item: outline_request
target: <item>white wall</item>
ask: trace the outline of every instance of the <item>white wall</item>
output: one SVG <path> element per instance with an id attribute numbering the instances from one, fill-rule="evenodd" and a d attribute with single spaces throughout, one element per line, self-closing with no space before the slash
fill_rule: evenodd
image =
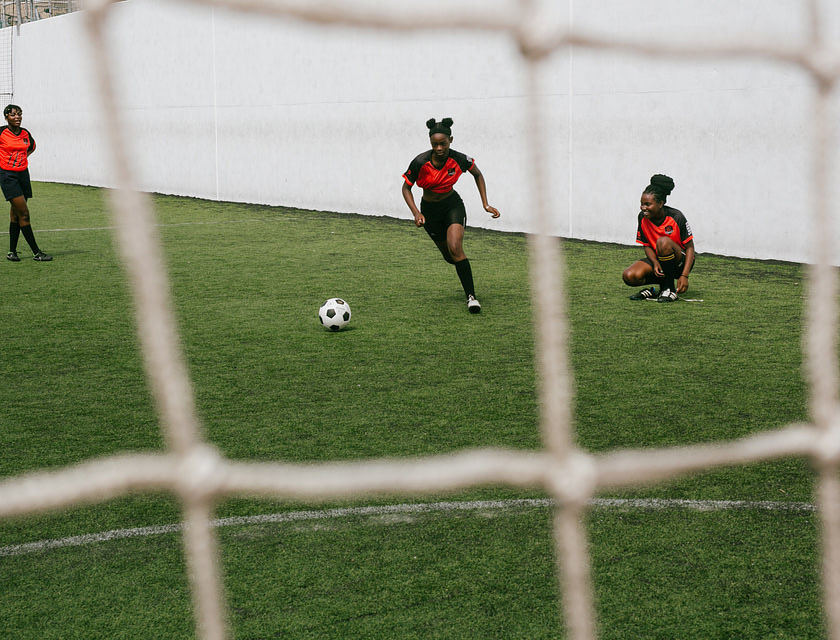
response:
<path id="1" fill-rule="evenodd" d="M 218 199 L 409 218 L 400 194 L 401 176 L 411 158 L 427 147 L 426 118 L 454 117 L 454 147 L 475 157 L 487 179 L 490 201 L 503 212 L 496 222 L 482 212 L 471 178 L 462 179 L 458 189 L 467 203 L 470 225 L 510 231 L 533 231 L 531 175 L 527 153 L 524 68 L 513 42 L 504 35 L 447 30 L 399 34 L 327 27 L 162 1 L 132 0 L 114 4 L 108 21 L 109 52 L 130 134 L 138 186 L 143 190 Z M 544 186 L 556 215 L 552 231 L 564 236 L 633 244 L 639 195 L 653 173 L 668 173 L 678 185 L 668 203 L 683 210 L 691 222 L 699 252 L 808 262 L 811 241 L 810 80 L 795 68 L 755 60 L 673 61 L 577 48 L 556 53 L 541 66 L 543 97 L 551 123 L 546 133 L 550 183 Z M 14 37 L 15 97 L 39 146 L 30 166 L 35 180 L 112 186 L 114 181 L 100 129 L 101 115 L 83 12 L 24 25 Z M 808 28 L 800 0 L 544 0 L 547 21 L 620 38 L 694 42 L 747 39 L 790 43 L 802 41 Z M 823 0 L 825 34 L 838 32 L 840 7 Z M 429 0 L 419 16 L 446 16 L 444 0 Z M 502 0 L 469 0 L 479 10 L 508 7 Z"/>

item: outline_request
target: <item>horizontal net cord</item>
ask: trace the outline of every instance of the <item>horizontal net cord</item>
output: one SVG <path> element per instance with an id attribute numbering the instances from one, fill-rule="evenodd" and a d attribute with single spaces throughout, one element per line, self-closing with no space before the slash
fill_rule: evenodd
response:
<path id="1" fill-rule="evenodd" d="M 136 491 L 171 491 L 180 495 L 202 495 L 214 498 L 246 494 L 314 500 L 325 500 L 362 494 L 431 493 L 502 483 L 515 487 L 553 489 L 568 501 L 588 501 L 595 488 L 634 486 L 699 470 L 791 456 L 816 456 L 819 450 L 813 427 L 794 426 L 778 431 L 753 435 L 733 442 L 646 450 L 625 450 L 595 455 L 575 454 L 575 458 L 560 461 L 547 452 L 498 449 L 478 449 L 422 458 L 370 459 L 349 462 L 277 463 L 226 460 L 210 447 L 201 445 L 184 457 L 166 453 L 125 455 L 97 459 L 52 471 L 33 472 L 0 482 L 0 517 L 70 506 L 79 502 L 103 502 Z M 586 487 L 587 491 L 558 490 L 558 486 Z"/>

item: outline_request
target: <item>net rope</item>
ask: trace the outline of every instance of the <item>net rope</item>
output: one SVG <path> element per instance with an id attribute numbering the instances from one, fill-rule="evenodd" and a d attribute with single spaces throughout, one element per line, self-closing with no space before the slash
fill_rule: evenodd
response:
<path id="1" fill-rule="evenodd" d="M 56 470 L 33 472 L 0 482 L 0 518 L 110 499 L 131 491 L 170 492 L 182 501 L 184 542 L 199 639 L 222 640 L 229 632 L 213 520 L 214 504 L 223 497 L 242 495 L 308 500 L 322 500 L 396 493 L 418 495 L 490 484 L 539 488 L 548 492 L 556 505 L 553 530 L 563 610 L 570 639 L 588 640 L 598 635 L 583 514 L 597 490 L 647 484 L 702 470 L 794 456 L 810 459 L 818 469 L 816 499 L 821 525 L 823 600 L 829 637 L 840 640 L 840 423 L 838 411 L 836 273 L 831 264 L 830 234 L 819 232 L 831 226 L 829 193 L 834 136 L 830 99 L 840 76 L 840 57 L 827 48 L 819 29 L 821 18 L 819 0 L 803 1 L 810 32 L 802 44 L 750 42 L 691 43 L 643 42 L 609 39 L 571 29 L 546 30 L 538 4 L 523 0 L 482 15 L 453 6 L 447 16 L 448 29 L 505 33 L 515 40 L 528 69 L 527 128 L 529 135 L 537 231 L 529 238 L 533 295 L 543 448 L 537 451 L 479 449 L 413 459 L 287 464 L 228 460 L 204 440 L 178 336 L 164 261 L 149 197 L 137 191 L 115 94 L 105 31 L 111 1 L 91 0 L 85 9 L 116 187 L 111 193 L 111 208 L 120 252 L 129 276 L 144 362 L 167 445 L 164 453 L 111 456 Z M 619 51 L 631 55 L 675 59 L 756 59 L 796 67 L 813 80 L 811 119 L 811 179 L 815 199 L 813 257 L 807 275 L 807 300 L 804 354 L 810 393 L 810 422 L 761 432 L 738 440 L 683 447 L 590 453 L 574 445 L 567 324 L 543 319 L 566 317 L 560 240 L 550 235 L 550 213 L 544 188 L 547 183 L 539 70 L 551 54 L 570 47 Z M 307 22 L 399 31 L 432 29 L 401 3 L 383 3 L 374 10 L 345 3 L 277 0 L 195 0 L 201 4 Z"/>

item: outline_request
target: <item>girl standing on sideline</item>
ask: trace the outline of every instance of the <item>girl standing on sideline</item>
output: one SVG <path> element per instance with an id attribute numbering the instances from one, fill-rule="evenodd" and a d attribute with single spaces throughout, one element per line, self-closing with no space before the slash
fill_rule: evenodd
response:
<path id="1" fill-rule="evenodd" d="M 22 109 L 18 105 L 8 104 L 3 111 L 7 125 L 0 127 L 0 187 L 6 200 L 10 202 L 10 250 L 7 256 L 8 261 L 19 262 L 17 247 L 19 237 L 22 233 L 33 253 L 33 260 L 38 261 L 51 261 L 53 257 L 41 251 L 37 244 L 30 223 L 30 216 L 27 200 L 32 197 L 32 192 L 28 167 L 28 156 L 36 150 L 35 141 L 28 130 L 21 127 Z"/>
<path id="2" fill-rule="evenodd" d="M 472 158 L 451 148 L 452 137 L 451 128 L 453 121 L 450 117 L 438 122 L 431 118 L 426 124 L 429 131 L 431 148 L 413 159 L 403 177 L 402 193 L 418 227 L 423 226 L 447 262 L 454 265 L 467 299 L 467 307 L 470 313 L 480 313 L 481 306 L 475 295 L 473 279 L 470 263 L 463 250 L 463 242 L 466 214 L 464 203 L 453 187 L 463 173 L 468 172 L 473 175 L 485 211 L 495 218 L 500 217 L 500 212 L 488 204 L 484 177 Z M 423 192 L 419 210 L 416 205 L 412 191 L 414 183 L 422 188 Z"/>
<path id="3" fill-rule="evenodd" d="M 623 281 L 629 286 L 639 286 L 651 284 L 660 284 L 659 302 L 671 302 L 688 289 L 688 276 L 695 263 L 695 249 L 690 225 L 682 212 L 665 204 L 667 197 L 674 188 L 674 181 L 666 175 L 658 174 L 651 177 L 650 183 L 645 189 L 641 197 L 636 242 L 644 247 L 646 257 L 633 263 L 623 273 Z M 652 286 L 630 296 L 630 300 L 643 300 L 656 297 L 656 291 Z"/>

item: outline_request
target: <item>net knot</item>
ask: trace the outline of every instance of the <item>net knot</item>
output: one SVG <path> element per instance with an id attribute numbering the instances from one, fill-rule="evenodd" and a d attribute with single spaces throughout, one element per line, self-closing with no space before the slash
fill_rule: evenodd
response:
<path id="1" fill-rule="evenodd" d="M 814 453 L 817 463 L 824 465 L 837 465 L 840 461 L 840 413 L 835 412 L 834 418 L 830 421 L 828 428 L 821 430 L 815 441 L 815 448 Z"/>
<path id="2" fill-rule="evenodd" d="M 552 493 L 562 504 L 585 505 L 591 498 L 597 486 L 597 467 L 592 456 L 579 451 L 573 451 L 551 465 L 549 481 Z"/>
<path id="3" fill-rule="evenodd" d="M 175 489 L 183 497 L 194 501 L 197 496 L 204 498 L 214 495 L 221 484 L 220 480 L 223 470 L 223 459 L 217 450 L 212 446 L 202 443 L 192 447 L 176 462 L 176 472 Z"/>

